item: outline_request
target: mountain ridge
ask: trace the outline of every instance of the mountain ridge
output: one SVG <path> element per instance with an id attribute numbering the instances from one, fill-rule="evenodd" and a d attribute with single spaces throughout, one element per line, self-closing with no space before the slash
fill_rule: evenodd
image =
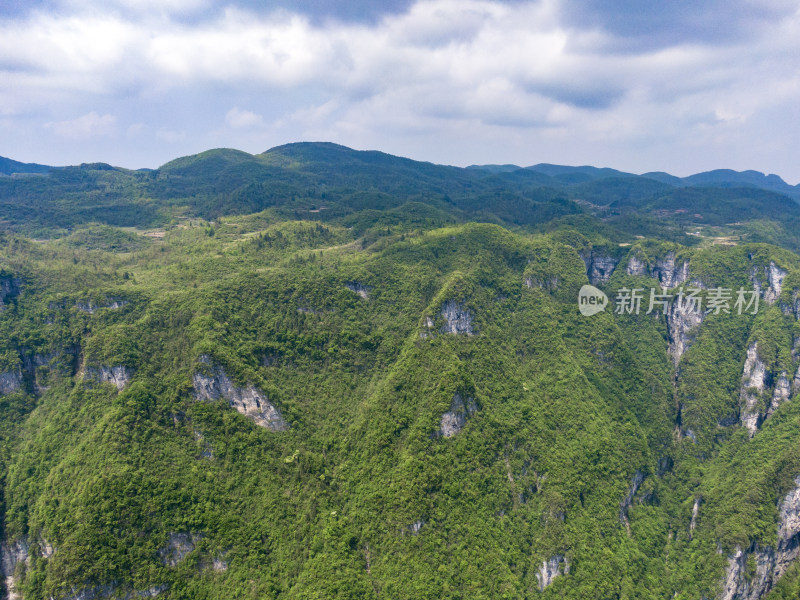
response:
<path id="1" fill-rule="evenodd" d="M 561 165 L 544 163 L 524 167 L 513 164 L 495 165 L 470 165 L 464 168 L 401 157 L 375 150 L 357 150 L 331 142 L 294 142 L 273 147 L 260 153 L 252 154 L 239 150 L 228 148 L 210 149 L 197 154 L 179 157 L 149 171 L 169 170 L 202 158 L 220 159 L 224 155 L 229 158 L 235 155 L 245 160 L 258 157 L 265 158 L 276 156 L 308 158 L 309 154 L 314 155 L 319 159 L 333 156 L 344 157 L 361 163 L 386 165 L 394 162 L 409 165 L 427 165 L 468 171 L 487 172 L 498 174 L 509 173 L 525 169 L 553 177 L 561 183 L 583 183 L 590 180 L 620 177 L 638 177 L 654 179 L 675 186 L 695 186 L 703 185 L 717 187 L 750 186 L 780 192 L 800 201 L 800 184 L 794 185 L 788 184 L 777 174 L 767 174 L 754 170 L 737 171 L 723 168 L 700 172 L 684 177 L 679 177 L 663 172 L 650 172 L 635 174 L 607 167 Z M 0 155 L 0 175 L 47 173 L 55 169 L 66 168 L 32 163 L 23 163 Z"/>

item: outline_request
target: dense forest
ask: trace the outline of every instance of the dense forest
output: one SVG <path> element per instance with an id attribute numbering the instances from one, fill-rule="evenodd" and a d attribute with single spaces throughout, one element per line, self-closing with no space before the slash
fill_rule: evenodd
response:
<path id="1" fill-rule="evenodd" d="M 158 169 L 134 171 L 96 164 L 57 168 L 0 161 L 0 338 L 0 501 L 2 596 L 26 600 L 119 598 L 208 599 L 458 599 L 796 599 L 800 593 L 800 339 L 800 209 L 796 188 L 757 173 L 713 172 L 680 179 L 660 172 L 641 176 L 590 167 L 488 165 L 460 169 L 325 144 L 284 145 L 259 155 L 221 149 L 175 160 Z M 587 318 L 579 312 L 578 291 L 589 283 L 609 295 L 608 309 Z M 618 311 L 620 290 L 643 290 L 642 311 Z M 738 312 L 734 303 L 737 289 L 752 293 L 759 304 Z M 713 309 L 722 289 L 731 291 L 731 303 Z M 650 292 L 671 300 L 652 307 Z M 679 301 L 688 293 L 698 300 L 693 307 Z"/>

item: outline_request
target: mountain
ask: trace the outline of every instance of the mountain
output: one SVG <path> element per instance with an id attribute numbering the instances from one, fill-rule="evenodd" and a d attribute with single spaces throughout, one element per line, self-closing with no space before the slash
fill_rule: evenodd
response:
<path id="1" fill-rule="evenodd" d="M 767 175 L 760 172 L 751 170 L 740 172 L 724 169 L 700 173 L 684 178 L 685 182 L 690 185 L 699 185 L 729 187 L 735 187 L 750 186 L 773 191 L 789 196 L 800 201 L 800 185 L 792 186 L 783 181 L 779 176 L 773 174 Z"/>
<path id="2" fill-rule="evenodd" d="M 255 155 L 224 148 L 176 159 L 153 171 L 129 171 L 100 163 L 0 179 L 0 564 L 0 596 L 20 599 L 415 598 L 662 598 L 784 600 L 800 598 L 800 304 L 799 205 L 785 195 L 753 187 L 683 185 L 617 173 L 460 169 L 326 144 L 289 144 Z"/>
<path id="3" fill-rule="evenodd" d="M 599 168 L 591 166 L 576 166 L 578 167 L 540 163 L 526 168 L 552 177 L 564 183 L 582 183 L 595 180 L 607 178 L 636 177 L 635 175 L 608 168 Z"/>
<path id="4" fill-rule="evenodd" d="M 465 168 L 471 170 L 480 170 L 489 172 L 494 173 L 507 173 L 516 171 L 523 168 L 516 165 L 510 164 L 504 164 L 502 165 L 471 165 Z"/>
<path id="5" fill-rule="evenodd" d="M 22 163 L 11 159 L 5 158 L 0 156 L 0 174 L 4 175 L 21 174 L 42 174 L 51 171 L 54 167 L 32 163 Z"/>

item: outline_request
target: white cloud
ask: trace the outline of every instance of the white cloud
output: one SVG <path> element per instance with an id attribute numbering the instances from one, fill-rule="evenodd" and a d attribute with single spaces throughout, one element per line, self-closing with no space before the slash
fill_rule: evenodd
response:
<path id="1" fill-rule="evenodd" d="M 246 129 L 259 128 L 265 125 L 264 120 L 262 116 L 253 112 L 234 107 L 226 113 L 225 120 L 230 127 L 236 129 Z"/>
<path id="2" fill-rule="evenodd" d="M 478 0 L 420 0 L 406 12 L 369 24 L 329 22 L 318 26 L 305 17 L 285 11 L 258 14 L 232 8 L 185 21 L 172 15 L 196 14 L 209 4 L 204 0 L 170 0 L 166 3 L 115 0 L 109 13 L 90 0 L 72 0 L 73 11 L 0 20 L 0 113 L 13 119 L 22 114 L 47 114 L 105 106 L 127 127 L 142 122 L 158 141 L 176 143 L 205 134 L 230 146 L 248 139 L 260 144 L 271 130 L 298 137 L 328 135 L 340 142 L 381 147 L 417 148 L 416 156 L 448 162 L 480 160 L 476 153 L 502 147 L 503 136 L 509 138 L 508 152 L 525 152 L 542 160 L 593 161 L 584 152 L 596 151 L 628 161 L 617 166 L 631 169 L 649 159 L 652 169 L 684 164 L 687 147 L 706 144 L 706 160 L 735 156 L 729 145 L 756 134 L 766 112 L 776 119 L 794 120 L 793 107 L 800 99 L 800 13 L 771 24 L 756 42 L 677 41 L 638 51 L 618 51 L 620 32 L 564 21 L 565 0 L 507 4 Z M 115 132 L 115 117 L 92 112 L 72 121 L 50 122 L 46 127 L 57 135 L 90 137 Z M 785 128 L 782 153 L 772 150 L 786 164 L 792 129 Z M 216 130 L 211 125 L 224 112 L 227 128 Z M 166 120 L 194 116 L 178 124 Z M 647 157 L 648 144 L 659 151 Z M 138 135 L 137 144 L 154 137 Z"/>
<path id="3" fill-rule="evenodd" d="M 74 119 L 55 122 L 49 122 L 45 124 L 46 128 L 52 130 L 56 135 L 67 138 L 80 139 L 101 136 L 108 136 L 116 133 L 116 117 L 108 114 L 100 115 L 94 111 Z"/>

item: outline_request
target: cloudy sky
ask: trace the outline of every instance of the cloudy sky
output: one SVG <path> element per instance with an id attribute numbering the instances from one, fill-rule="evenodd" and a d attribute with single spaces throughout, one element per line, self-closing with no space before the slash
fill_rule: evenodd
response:
<path id="1" fill-rule="evenodd" d="M 714 168 L 755 169 L 780 175 L 792 184 L 800 182 L 800 0 L 533 0 L 405 0 L 299 0 L 214 2 L 210 0 L 0 0 L 0 155 L 28 162 L 60 164 L 101 161 L 132 168 L 157 166 L 172 158 L 216 147 L 233 147 L 255 153 L 291 141 L 332 141 L 360 149 L 375 149 L 437 163 L 593 164 L 638 172 L 662 169 L 681 176 Z"/>

